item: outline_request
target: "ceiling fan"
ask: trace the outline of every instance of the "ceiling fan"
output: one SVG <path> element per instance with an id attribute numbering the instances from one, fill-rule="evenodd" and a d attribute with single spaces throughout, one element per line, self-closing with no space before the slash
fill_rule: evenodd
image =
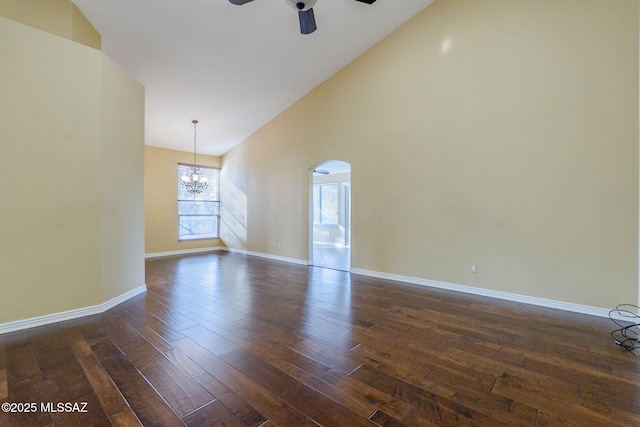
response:
<path id="1" fill-rule="evenodd" d="M 313 10 L 313 6 L 316 4 L 317 0 L 284 0 L 298 11 L 301 34 L 308 34 L 312 33 L 317 29 Z M 242 5 L 254 0 L 228 0 L 235 5 Z M 369 4 L 373 3 L 377 0 L 355 0 L 357 1 Z"/>

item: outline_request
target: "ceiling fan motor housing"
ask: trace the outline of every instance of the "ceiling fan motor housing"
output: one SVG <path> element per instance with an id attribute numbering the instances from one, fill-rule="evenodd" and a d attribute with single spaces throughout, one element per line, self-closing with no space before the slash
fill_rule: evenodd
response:
<path id="1" fill-rule="evenodd" d="M 298 11 L 306 11 L 310 9 L 316 4 L 317 0 L 286 0 L 288 4 Z"/>

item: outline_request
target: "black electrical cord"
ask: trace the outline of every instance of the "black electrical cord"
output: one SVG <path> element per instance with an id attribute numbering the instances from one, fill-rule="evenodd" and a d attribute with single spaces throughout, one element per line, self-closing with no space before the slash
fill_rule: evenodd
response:
<path id="1" fill-rule="evenodd" d="M 619 328 L 610 333 L 616 344 L 628 350 L 633 350 L 640 349 L 640 317 L 639 313 L 640 307 L 632 304 L 619 304 L 614 310 L 609 311 L 609 317 Z"/>

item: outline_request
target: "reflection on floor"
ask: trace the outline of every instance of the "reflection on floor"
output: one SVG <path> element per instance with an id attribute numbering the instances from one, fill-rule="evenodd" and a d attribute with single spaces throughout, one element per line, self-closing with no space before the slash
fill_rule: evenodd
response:
<path id="1" fill-rule="evenodd" d="M 313 247 L 313 260 L 314 266 L 328 268 L 345 271 L 350 271 L 350 247 L 330 245 L 314 244 Z"/>

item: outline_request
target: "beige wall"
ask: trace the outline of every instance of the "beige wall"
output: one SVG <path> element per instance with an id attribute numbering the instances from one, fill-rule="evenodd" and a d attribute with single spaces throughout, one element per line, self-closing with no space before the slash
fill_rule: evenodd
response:
<path id="1" fill-rule="evenodd" d="M 605 308 L 638 301 L 638 6 L 637 0 L 611 2 L 582 0 L 519 2 L 506 0 L 439 0 L 224 156 L 222 173 L 247 199 L 247 250 L 299 259 L 308 260 L 308 169 L 324 159 L 340 159 L 352 164 L 352 267 Z M 478 263 L 478 273 L 469 273 L 469 263 Z"/>
<path id="2" fill-rule="evenodd" d="M 102 169 L 101 192 L 101 239 L 102 291 L 105 299 L 112 299 L 144 283 L 145 268 L 144 263 L 144 120 L 144 88 L 107 57 L 101 57 L 101 148 L 99 160 Z"/>
<path id="3" fill-rule="evenodd" d="M 97 49 L 101 49 L 101 36 L 75 5 L 68 0 L 0 0 L 0 16 L 10 19 L 15 21 L 85 45 Z"/>
<path id="4" fill-rule="evenodd" d="M 0 55 L 3 65 L 0 69 L 0 154 L 0 276 L 0 324 L 98 305 L 144 284 L 142 148 L 144 143 L 144 89 L 97 50 L 0 17 Z"/>
<path id="5" fill-rule="evenodd" d="M 193 164 L 193 153 L 148 146 L 145 149 L 145 253 L 153 254 L 223 246 L 219 239 L 186 241 L 178 242 L 177 193 L 177 163 Z M 213 167 L 220 167 L 221 161 L 219 157 L 198 154 L 197 159 L 199 165 Z"/>

